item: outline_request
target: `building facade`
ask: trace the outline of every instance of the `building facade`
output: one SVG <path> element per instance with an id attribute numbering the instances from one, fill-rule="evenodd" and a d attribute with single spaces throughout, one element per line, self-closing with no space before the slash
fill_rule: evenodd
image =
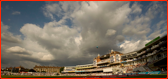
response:
<path id="1" fill-rule="evenodd" d="M 6 67 L 7 68 L 3 70 L 5 71 L 16 72 L 20 72 L 24 71 L 25 68 L 21 66 L 17 67 L 8 67 L 10 68 Z"/>
<path id="2" fill-rule="evenodd" d="M 39 66 L 35 65 L 34 70 L 37 72 L 55 72 L 60 73 L 60 69 L 61 67 L 48 66 Z"/>

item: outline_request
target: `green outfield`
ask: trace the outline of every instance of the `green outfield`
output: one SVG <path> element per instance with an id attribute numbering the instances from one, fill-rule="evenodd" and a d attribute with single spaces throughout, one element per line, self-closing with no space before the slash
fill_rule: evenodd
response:
<path id="1" fill-rule="evenodd" d="M 74 78 L 85 77 L 87 76 L 8 76 L 4 75 L 6 76 L 2 76 L 2 78 Z M 167 74 L 160 74 L 158 75 L 144 75 L 138 76 L 124 77 L 125 78 L 167 78 Z"/>
<path id="2" fill-rule="evenodd" d="M 70 78 L 83 77 L 87 77 L 85 76 L 9 76 L 5 75 L 0 77 L 5 78 Z"/>

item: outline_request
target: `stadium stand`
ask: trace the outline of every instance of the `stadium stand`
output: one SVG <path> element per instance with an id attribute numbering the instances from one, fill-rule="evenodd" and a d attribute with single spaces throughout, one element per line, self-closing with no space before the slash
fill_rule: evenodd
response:
<path id="1" fill-rule="evenodd" d="M 98 55 L 93 61 L 94 61 L 92 65 L 92 66 L 95 66 L 88 69 L 86 67 L 82 66 L 79 68 L 81 68 L 80 72 L 79 69 L 76 69 L 74 74 L 78 74 L 99 75 L 108 75 L 123 74 L 132 73 L 137 72 L 135 73 L 142 72 L 150 72 L 155 71 L 159 69 L 161 69 L 161 66 L 160 68 L 158 63 L 158 65 L 154 65 L 156 64 L 154 63 L 161 62 L 166 58 L 167 58 L 167 35 L 166 35 L 162 37 L 163 38 L 158 37 L 147 44 L 146 43 L 145 47 L 137 51 L 135 51 L 125 54 L 123 54 L 119 52 L 111 50 L 111 53 L 102 56 Z M 165 68 L 167 67 L 167 63 L 166 65 L 165 63 L 163 68 Z M 88 67 L 90 66 L 88 65 L 84 65 Z M 80 65 L 76 66 L 78 68 L 79 66 Z"/>

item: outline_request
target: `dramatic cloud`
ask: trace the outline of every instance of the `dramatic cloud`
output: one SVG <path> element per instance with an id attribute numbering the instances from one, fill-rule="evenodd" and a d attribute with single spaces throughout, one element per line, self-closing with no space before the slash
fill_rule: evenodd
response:
<path id="1" fill-rule="evenodd" d="M 46 50 L 44 51 L 49 51 L 47 52 L 53 55 L 55 60 L 64 60 L 70 61 L 72 59 L 74 61 L 72 58 L 80 58 L 81 54 L 80 56 L 81 51 L 80 53 L 79 49 L 80 41 L 82 40 L 81 36 L 78 34 L 77 30 L 73 28 L 69 28 L 68 26 L 64 25 L 60 26 L 59 22 L 57 22 L 53 21 L 53 22 L 46 23 L 43 28 L 40 27 L 36 25 L 32 24 L 25 24 L 20 30 L 24 35 L 28 39 L 33 41 L 31 42 L 36 42 L 35 44 L 39 45 L 36 47 L 38 48 L 42 48 Z M 34 28 L 33 30 L 31 29 Z M 33 48 L 28 48 L 31 49 Z M 63 62 L 66 63 L 65 61 Z M 76 59 L 75 61 L 77 61 Z"/>
<path id="2" fill-rule="evenodd" d="M 139 40 L 138 41 L 134 42 L 136 41 L 126 41 L 122 44 L 119 46 L 124 49 L 122 52 L 123 53 L 128 53 L 139 50 L 139 49 L 144 47 L 146 43 L 147 44 L 150 40 L 143 41 Z"/>

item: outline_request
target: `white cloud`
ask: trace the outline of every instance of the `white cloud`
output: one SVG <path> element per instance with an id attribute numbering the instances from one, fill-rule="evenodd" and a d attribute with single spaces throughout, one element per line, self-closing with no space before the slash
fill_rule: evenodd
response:
<path id="1" fill-rule="evenodd" d="M 6 48 L 6 52 L 12 54 L 25 57 L 28 56 L 30 56 L 32 54 L 24 48 L 17 46 L 13 46 L 15 47 L 11 47 L 7 49 Z"/>
<path id="2" fill-rule="evenodd" d="M 18 11 L 14 11 L 13 13 L 12 11 L 12 15 L 18 15 L 22 13 Z"/>
<path id="3" fill-rule="evenodd" d="M 154 29 L 152 33 L 148 36 L 149 39 L 153 39 L 157 37 L 158 36 L 162 37 L 163 36 L 167 34 L 167 24 L 165 20 L 163 20 L 159 21 L 156 25 L 152 26 L 155 27 L 152 29 Z"/>
<path id="4" fill-rule="evenodd" d="M 81 43 L 82 39 L 81 35 L 80 37 L 76 37 L 75 40 L 76 44 L 79 46 Z"/>
<path id="5" fill-rule="evenodd" d="M 46 4 L 44 8 L 43 6 L 43 12 L 46 17 L 50 17 L 51 19 L 55 19 L 53 14 L 55 14 L 60 17 L 62 15 L 61 12 L 61 7 L 60 9 L 59 4 L 55 3 L 51 4 Z"/>
<path id="6" fill-rule="evenodd" d="M 138 4 L 136 1 L 132 6 L 131 8 L 133 9 L 132 12 L 133 13 L 141 13 L 142 9 L 141 8 L 142 5 Z"/>
<path id="7" fill-rule="evenodd" d="M 14 35 L 10 32 L 8 31 L 9 27 L 9 26 L 3 24 L 3 22 L 1 22 L 1 40 L 4 41 L 13 43 L 17 43 L 21 42 L 21 40 L 20 35 Z"/>
<path id="8" fill-rule="evenodd" d="M 139 50 L 140 49 L 144 47 L 146 43 L 147 43 L 151 40 L 140 41 L 142 40 L 134 41 L 129 41 L 125 40 L 123 44 L 119 45 L 121 46 L 119 47 L 124 49 L 120 52 L 124 53 L 128 53 Z"/>
<path id="9" fill-rule="evenodd" d="M 116 31 L 112 29 L 108 29 L 106 35 L 106 36 L 110 36 L 115 34 L 116 32 Z"/>
<path id="10" fill-rule="evenodd" d="M 43 60 L 54 60 L 54 59 L 53 55 L 47 52 L 48 53 L 44 52 L 46 53 L 42 52 L 33 52 L 32 57 L 37 58 Z"/>
<path id="11" fill-rule="evenodd" d="M 37 41 L 36 43 L 49 52 L 57 59 L 59 59 L 65 56 L 67 56 L 71 54 L 73 54 L 76 52 L 72 52 L 76 50 L 77 46 L 77 44 L 81 43 L 78 41 L 82 39 L 78 38 L 80 39 L 74 39 L 78 36 L 77 32 L 78 34 L 77 30 L 76 30 L 72 28 L 70 28 L 65 25 L 59 26 L 59 22 L 57 22 L 53 21 L 53 22 L 46 23 L 43 28 L 40 27 L 36 25 L 32 24 L 25 24 L 20 30 L 26 37 L 27 38 L 31 39 L 29 40 Z M 70 49 L 71 51 L 71 53 L 67 53 Z M 33 30 L 31 29 L 34 28 Z"/>
<path id="12" fill-rule="evenodd" d="M 132 20 L 131 20 L 129 24 L 125 25 L 124 29 L 122 29 L 122 34 L 125 35 L 126 35 L 126 39 L 130 39 L 130 37 L 135 40 L 142 40 L 140 39 L 145 40 L 147 39 L 146 36 L 151 30 L 150 26 L 151 20 L 150 22 L 151 19 L 147 16 L 141 15 L 140 17 L 138 16 L 136 17 Z"/>
<path id="13" fill-rule="evenodd" d="M 142 40 L 146 40 L 147 39 L 146 35 L 152 30 L 150 28 L 151 18 L 152 20 L 151 16 L 153 16 L 158 13 L 155 13 L 149 16 L 148 14 L 152 14 L 150 13 L 154 12 L 154 8 L 157 8 L 157 11 L 159 7 L 156 6 L 156 4 L 152 4 L 145 15 L 136 16 L 131 18 L 128 18 L 132 12 L 133 13 L 138 14 L 142 12 L 142 9 L 140 4 L 136 2 L 130 7 L 129 4 L 131 3 L 127 2 L 94 2 L 91 1 L 87 2 L 80 2 L 82 3 L 75 2 L 77 3 L 69 2 L 59 2 L 62 4 L 50 3 L 46 3 L 48 4 L 44 7 L 47 8 L 50 4 L 50 9 L 47 10 L 49 11 L 44 11 L 50 13 L 53 15 L 57 15 L 55 10 L 57 10 L 57 13 L 60 14 L 59 12 L 69 12 L 67 13 L 61 13 L 66 16 L 66 14 L 70 15 L 70 17 L 65 17 L 67 18 L 71 18 L 72 21 L 74 25 L 73 26 L 73 27 L 77 27 L 82 29 L 80 30 L 82 39 L 79 46 L 81 51 L 82 52 L 86 51 L 94 53 L 98 53 L 98 51 L 94 49 L 96 45 L 97 46 L 102 46 L 102 48 L 106 48 L 105 47 L 107 48 L 102 51 L 104 51 L 108 49 L 113 48 L 116 50 L 121 50 L 121 49 L 116 47 L 116 43 L 117 41 L 121 42 L 125 40 L 123 39 L 131 39 L 134 41 Z M 109 38 L 103 38 L 106 36 L 112 36 Z M 78 8 L 76 7 L 72 7 L 75 5 L 79 6 Z M 117 38 L 112 40 L 111 41 L 112 38 Z M 81 6 L 78 5 L 81 4 Z M 126 36 L 126 38 L 123 37 Z M 108 44 L 112 43 L 111 44 L 111 45 Z M 71 5 L 74 4 L 73 6 Z M 55 8 L 54 10 L 52 9 Z M 57 8 L 56 6 L 57 4 Z"/>
<path id="14" fill-rule="evenodd" d="M 162 34 L 161 31 L 162 30 L 158 30 L 154 32 L 149 35 L 148 38 L 153 39 L 159 36 L 162 37 L 163 35 L 167 34 L 167 31 L 164 31 Z"/>
<path id="15" fill-rule="evenodd" d="M 4 32 L 9 32 L 7 31 L 9 28 L 9 26 L 3 24 L 3 22 L 1 22 L 1 33 Z"/>
<path id="16" fill-rule="evenodd" d="M 5 33 L 1 33 L 1 40 L 9 42 L 16 43 L 21 42 L 20 37 L 20 35 L 15 37 L 16 36 L 12 36 L 14 35 L 10 33 L 9 34 Z"/>
<path id="17" fill-rule="evenodd" d="M 12 47 L 6 50 L 8 52 L 26 52 L 26 50 L 25 49 L 18 46 L 14 46 L 16 47 Z"/>
<path id="18" fill-rule="evenodd" d="M 162 22 L 161 20 L 158 24 L 157 22 L 157 27 L 159 30 L 162 25 L 163 24 L 167 21 L 162 20 Z"/>
<path id="19" fill-rule="evenodd" d="M 43 60 L 53 60 L 54 59 L 52 55 L 49 53 L 40 52 L 36 52 L 28 50 L 26 50 L 26 49 L 19 46 L 13 46 L 15 47 L 11 47 L 7 49 L 6 50 L 7 53 L 15 54 L 15 55 L 27 57 L 31 56 L 38 59 Z"/>

